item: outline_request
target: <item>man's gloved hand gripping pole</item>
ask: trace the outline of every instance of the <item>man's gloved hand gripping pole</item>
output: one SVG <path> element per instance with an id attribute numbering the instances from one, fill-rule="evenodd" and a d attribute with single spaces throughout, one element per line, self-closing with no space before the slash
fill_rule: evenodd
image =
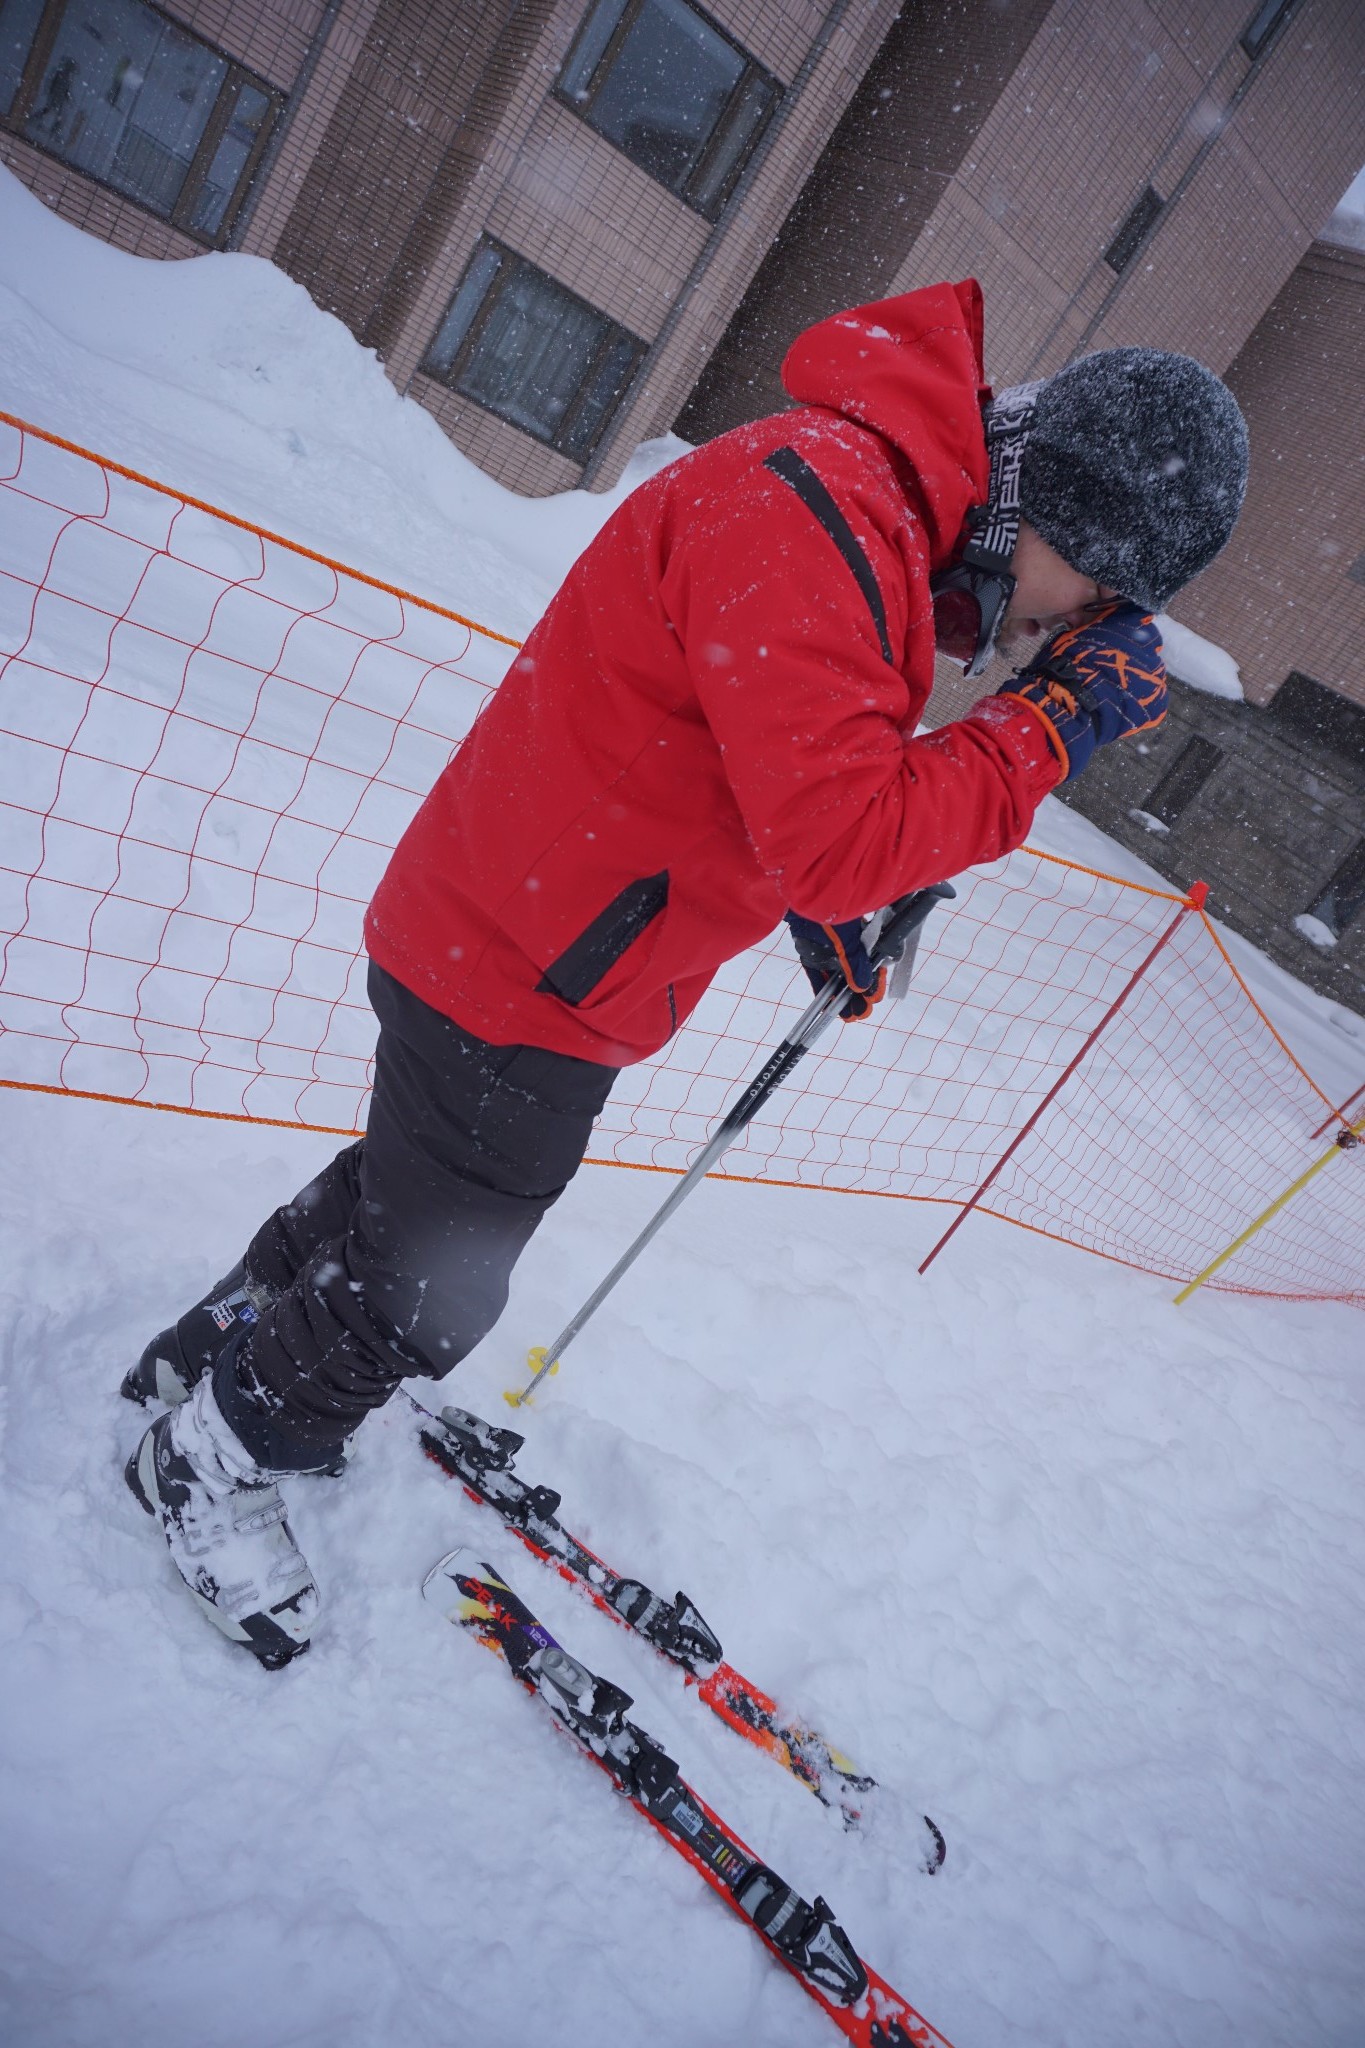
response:
<path id="1" fill-rule="evenodd" d="M 1119 598 L 1051 636 L 997 694 L 1020 698 L 1040 718 L 1067 782 L 1081 772 L 1098 746 L 1156 727 L 1165 715 L 1168 694 L 1160 633 L 1150 612 Z M 864 942 L 869 925 L 862 919 L 823 923 L 788 910 L 786 918 L 800 960 L 817 995 L 837 980 L 848 992 L 838 1011 L 844 1021 L 865 1020 L 887 992 L 889 957 Z"/>
<path id="2" fill-rule="evenodd" d="M 890 965 L 884 957 L 874 964 L 864 944 L 865 922 L 861 919 L 824 924 L 790 911 L 784 914 L 801 963 L 817 996 L 840 974 L 849 990 L 848 1000 L 841 1005 L 840 1014 L 844 1021 L 864 1021 L 885 995 Z"/>
<path id="3" fill-rule="evenodd" d="M 865 925 L 858 919 L 837 927 L 811 926 L 816 933 L 829 930 L 848 935 L 844 964 L 816 979 L 817 970 L 803 960 L 817 991 L 810 1005 L 725 1115 L 704 1148 L 630 1246 L 550 1347 L 534 1347 L 527 1359 L 535 1371 L 524 1391 L 507 1390 L 504 1397 L 513 1407 L 526 1404 L 542 1380 L 555 1370 L 565 1349 L 694 1186 L 704 1176 L 825 1031 L 835 1012 L 862 1017 L 872 1005 L 863 1001 L 874 983 L 880 996 L 889 970 L 916 949 L 922 925 L 936 904 L 956 895 L 953 886 L 945 881 L 920 890 L 890 906 L 870 947 L 863 944 Z M 861 1005 L 850 1012 L 849 1001 Z"/>

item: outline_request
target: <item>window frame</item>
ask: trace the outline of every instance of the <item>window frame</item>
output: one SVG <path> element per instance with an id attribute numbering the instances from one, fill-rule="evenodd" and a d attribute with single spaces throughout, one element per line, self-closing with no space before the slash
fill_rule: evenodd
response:
<path id="1" fill-rule="evenodd" d="M 28 133 L 25 124 L 37 98 L 39 88 L 68 7 L 79 0 L 45 0 L 9 111 L 0 115 L 0 132 L 10 134 L 75 175 L 104 190 L 208 249 L 226 248 L 248 199 L 263 158 L 287 105 L 287 95 L 183 20 L 151 0 L 137 0 L 137 4 L 201 46 L 227 66 L 214 103 L 186 171 L 185 178 L 172 210 L 164 212 L 103 176 L 75 164 L 43 140 Z M 227 131 L 244 87 L 250 87 L 265 95 L 270 108 L 239 175 L 218 230 L 210 236 L 190 225 L 219 145 Z"/>
<path id="2" fill-rule="evenodd" d="M 1304 914 L 1318 920 L 1339 940 L 1365 913 L 1365 838 L 1358 838 L 1347 851 L 1328 880 L 1319 891 Z M 1339 888 L 1346 894 L 1348 906 L 1344 917 L 1338 914 L 1336 900 Z"/>
<path id="3" fill-rule="evenodd" d="M 1225 750 L 1205 735 L 1195 732 L 1187 735 L 1183 744 L 1140 805 L 1141 809 L 1169 829 L 1179 820 L 1202 793 L 1225 759 Z"/>
<path id="4" fill-rule="evenodd" d="M 1127 212 L 1103 254 L 1104 261 L 1119 278 L 1126 273 L 1143 249 L 1166 212 L 1169 204 L 1149 182 Z"/>
<path id="5" fill-rule="evenodd" d="M 596 8 L 597 0 L 584 14 L 554 81 L 551 95 L 640 171 L 713 225 L 722 216 L 744 171 L 780 108 L 786 91 L 781 82 L 695 0 L 679 1 L 741 59 L 743 68 L 714 127 L 680 188 L 657 175 L 593 122 L 591 110 L 648 0 L 626 0 L 621 16 L 603 48 L 582 98 L 568 90 L 564 83 Z M 770 104 L 712 198 L 705 204 L 694 195 L 705 190 L 709 175 L 736 120 L 740 117 L 750 89 L 755 87 L 769 91 Z"/>
<path id="6" fill-rule="evenodd" d="M 1346 696 L 1343 689 L 1324 684 L 1301 670 L 1291 670 L 1266 707 L 1269 716 L 1289 728 L 1309 743 L 1333 755 L 1340 755 L 1360 766 L 1365 766 L 1365 708 Z"/>
<path id="7" fill-rule="evenodd" d="M 1295 8 L 1296 0 L 1263 0 L 1263 4 L 1258 7 L 1239 38 L 1239 46 L 1250 62 L 1254 64 L 1261 59 L 1274 44 Z"/>
<path id="8" fill-rule="evenodd" d="M 474 405 L 583 469 L 615 421 L 651 345 L 540 266 L 494 236 L 483 233 L 472 250 L 419 365 L 420 372 L 466 404 Z M 602 323 L 602 331 L 556 428 L 543 434 L 460 386 L 459 378 L 469 366 L 491 322 L 501 293 L 521 270 L 531 272 Z M 610 350 L 623 338 L 633 346 L 633 360 L 616 394 L 604 412 L 590 443 L 578 453 L 573 449 L 573 431 L 598 372 L 605 366 Z M 500 259 L 446 368 L 434 365 L 432 355 L 451 310 L 481 254 L 491 250 Z"/>

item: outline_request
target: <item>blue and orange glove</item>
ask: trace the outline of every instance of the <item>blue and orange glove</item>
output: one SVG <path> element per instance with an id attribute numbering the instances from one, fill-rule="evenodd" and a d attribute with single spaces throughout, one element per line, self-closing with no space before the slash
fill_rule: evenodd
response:
<path id="1" fill-rule="evenodd" d="M 864 922 L 858 918 L 835 924 L 823 924 L 788 911 L 784 917 L 792 932 L 798 957 L 817 995 L 835 975 L 842 975 L 852 992 L 839 1013 L 847 1021 L 865 1019 L 885 994 L 888 970 L 886 964 L 874 965 L 863 944 Z"/>
<path id="2" fill-rule="evenodd" d="M 1117 600 L 1076 626 L 1064 628 L 1043 644 L 1024 669 L 1002 685 L 998 693 L 1022 697 L 1043 720 L 1068 782 L 1083 769 L 1097 747 L 1159 725 L 1167 708 L 1167 682 L 1160 634 L 1151 615 L 1127 600 Z"/>

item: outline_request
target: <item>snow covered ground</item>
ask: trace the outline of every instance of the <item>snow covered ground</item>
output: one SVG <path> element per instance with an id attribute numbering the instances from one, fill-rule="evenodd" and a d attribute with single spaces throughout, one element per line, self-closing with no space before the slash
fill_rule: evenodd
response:
<path id="1" fill-rule="evenodd" d="M 418 1455 L 398 1407 L 367 1428 L 345 1479 L 293 1485 L 294 1524 L 321 1580 L 327 1611 L 310 1657 L 269 1678 L 198 1622 L 120 1476 L 140 1422 L 115 1389 L 140 1344 L 230 1262 L 257 1221 L 326 1157 L 326 1138 L 0 1092 L 0 2039 L 30 2048 L 240 2048 L 646 2043 L 785 2048 L 835 2039 L 828 2022 L 476 1646 L 435 1619 L 417 1589 L 441 1550 L 467 1541 L 505 1572 L 571 1648 L 626 1688 L 700 1790 L 794 1884 L 825 1893 L 864 1954 L 961 2048 L 1358 2048 L 1365 2039 L 1365 1598 L 1365 1379 L 1358 1314 L 1212 1296 L 1175 1311 L 1168 1286 L 991 1220 L 974 1217 L 924 1281 L 914 1276 L 943 1211 L 827 1193 L 716 1183 L 700 1191 L 621 1288 L 528 1420 L 523 1472 L 562 1491 L 565 1521 L 620 1568 L 697 1600 L 736 1664 L 848 1749 L 884 1786 L 871 1829 L 848 1837 L 798 1786 L 684 1698 L 666 1668 L 573 1596 Z M 242 256 L 146 265 L 76 235 L 0 174 L 0 406 L 517 633 L 611 503 L 578 495 L 529 508 L 481 478 L 350 339 L 276 271 Z M 529 1250 L 502 1325 L 449 1384 L 450 1397 L 496 1420 L 527 1345 L 551 1337 L 662 1194 L 655 1176 L 587 1167 Z M 1365 1026 L 1237 946 L 1237 961 L 1311 1070 L 1343 1095 L 1365 1075 Z M 1121 874 L 1144 871 L 1082 820 L 1047 805 L 1038 843 Z M 916 1872 L 897 1821 L 925 1809 L 945 1828 L 950 1861 L 933 1881 Z"/>

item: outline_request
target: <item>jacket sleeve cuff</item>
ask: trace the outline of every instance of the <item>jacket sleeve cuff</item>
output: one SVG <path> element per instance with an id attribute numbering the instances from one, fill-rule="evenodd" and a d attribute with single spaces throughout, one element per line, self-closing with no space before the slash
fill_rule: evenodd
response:
<path id="1" fill-rule="evenodd" d="M 996 745 L 1003 749 L 1025 776 L 1035 804 L 1065 780 L 1071 769 L 1063 744 L 1045 715 L 1022 697 L 995 695 L 985 696 L 974 705 L 968 716 L 971 721 L 988 728 Z"/>

